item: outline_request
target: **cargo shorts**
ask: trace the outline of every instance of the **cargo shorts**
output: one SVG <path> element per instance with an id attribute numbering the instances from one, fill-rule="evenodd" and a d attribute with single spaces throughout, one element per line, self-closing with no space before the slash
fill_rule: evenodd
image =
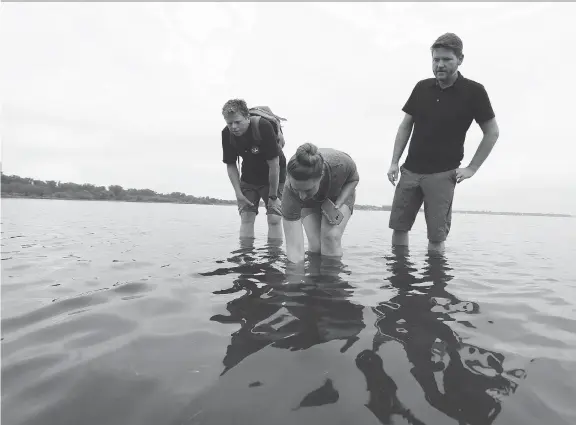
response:
<path id="1" fill-rule="evenodd" d="M 428 174 L 422 174 L 411 172 L 402 166 L 400 179 L 396 187 L 389 222 L 389 228 L 400 231 L 410 231 L 423 202 L 426 223 L 428 240 L 432 242 L 441 242 L 446 240 L 451 227 L 452 209 L 453 200 L 456 183 L 456 169 L 443 172 Z"/>
<path id="2" fill-rule="evenodd" d="M 247 183 L 241 180 L 240 185 L 242 193 L 254 206 L 243 204 L 242 205 L 238 204 L 238 210 L 241 215 L 244 212 L 254 212 L 257 216 L 261 199 L 264 203 L 268 215 L 271 214 L 280 215 L 276 211 L 268 210 L 267 206 L 268 202 L 269 189 L 269 185 L 258 185 Z M 285 182 L 279 182 L 277 195 L 279 200 L 281 201 Z"/>

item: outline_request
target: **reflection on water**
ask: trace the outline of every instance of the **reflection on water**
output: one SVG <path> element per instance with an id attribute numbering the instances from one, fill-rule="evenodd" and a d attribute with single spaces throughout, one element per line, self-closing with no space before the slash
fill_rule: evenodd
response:
<path id="1" fill-rule="evenodd" d="M 279 269 L 284 255 L 278 246 L 268 245 L 261 256 L 252 245 L 245 245 L 227 260 L 239 265 L 231 268 L 220 268 L 203 276 L 239 273 L 230 288 L 214 292 L 218 294 L 242 293 L 239 297 L 225 304 L 229 315 L 214 315 L 211 320 L 223 323 L 240 323 L 240 329 L 231 335 L 231 341 L 224 359 L 224 374 L 247 357 L 268 346 L 292 350 L 305 350 L 315 345 L 334 340 L 343 340 L 341 352 L 346 351 L 357 340 L 357 336 L 365 326 L 363 322 L 363 307 L 352 303 L 347 299 L 353 289 L 340 275 L 347 273 L 341 261 L 311 255 L 307 261 L 306 271 L 288 267 L 286 276 Z"/>
<path id="2" fill-rule="evenodd" d="M 107 424 L 140 425 L 196 424 L 209 425 L 329 424 L 333 425 L 416 424 L 437 425 L 575 425 L 576 319 L 573 264 L 573 220 L 534 218 L 459 216 L 460 225 L 445 257 L 427 257 L 424 252 L 389 251 L 386 224 L 379 212 L 361 212 L 347 235 L 347 250 L 343 262 L 310 255 L 303 268 L 285 264 L 284 246 L 262 245 L 263 238 L 237 246 L 236 212 L 233 208 L 205 206 L 28 200 L 2 200 L 2 221 L 1 422 L 13 425 L 98 425 Z M 424 227 L 414 237 L 426 241 Z M 522 232 L 507 231 L 521 225 Z"/>
<path id="3" fill-rule="evenodd" d="M 373 351 L 377 352 L 381 345 L 393 339 L 401 343 L 412 366 L 411 373 L 424 391 L 426 399 L 433 407 L 464 424 L 491 424 L 501 410 L 501 398 L 514 392 L 517 386 L 513 379 L 525 377 L 525 370 L 503 370 L 504 358 L 502 354 L 465 343 L 446 323 L 452 321 L 450 314 L 454 312 L 465 312 L 469 314 L 478 314 L 480 308 L 477 303 L 462 301 L 447 291 L 447 284 L 453 277 L 446 257 L 439 255 L 428 255 L 425 268 L 420 279 L 415 276 L 416 271 L 407 253 L 395 252 L 387 258 L 389 270 L 392 274 L 389 278 L 390 285 L 397 290 L 397 295 L 372 310 L 379 316 L 376 322 L 377 333 L 374 337 Z M 386 377 L 381 361 L 374 359 L 375 354 L 365 353 L 373 367 L 372 371 Z M 469 322 L 463 321 L 469 326 L 473 326 Z"/>
<path id="4" fill-rule="evenodd" d="M 227 314 L 215 314 L 210 320 L 224 324 L 237 323 L 240 328 L 232 333 L 223 361 L 222 375 L 241 365 L 244 360 L 267 347 L 296 351 L 333 341 L 342 341 L 339 351 L 343 353 L 355 346 L 356 351 L 355 365 L 365 381 L 368 393 L 365 405 L 382 424 L 393 424 L 393 416 L 398 415 L 411 424 L 423 424 L 427 421 L 406 407 L 398 395 L 398 386 L 386 370 L 394 368 L 395 364 L 388 364 L 379 354 L 381 347 L 392 340 L 400 344 L 411 367 L 410 372 L 420 387 L 429 406 L 462 424 L 479 425 L 492 424 L 501 411 L 504 397 L 513 393 L 526 374 L 523 369 L 504 370 L 504 355 L 465 342 L 450 326 L 451 321 L 473 328 L 471 321 L 453 318 L 455 313 L 477 315 L 481 309 L 477 302 L 461 300 L 447 290 L 455 275 L 445 255 L 427 255 L 424 270 L 417 270 L 406 250 L 397 249 L 385 258 L 387 270 L 385 284 L 379 289 L 395 295 L 370 308 L 377 318 L 372 328 L 364 323 L 365 307 L 350 301 L 356 286 L 349 283 L 350 270 L 341 261 L 309 255 L 304 266 L 286 265 L 281 248 L 271 245 L 258 249 L 246 242 L 226 260 L 235 266 L 209 271 L 202 276 L 234 276 L 229 288 L 218 290 L 214 294 L 239 295 L 226 303 Z M 342 398 L 332 379 L 326 378 L 322 386 L 304 395 L 298 408 L 334 404 Z M 372 342 L 363 344 L 360 335 L 363 331 L 372 333 Z"/>

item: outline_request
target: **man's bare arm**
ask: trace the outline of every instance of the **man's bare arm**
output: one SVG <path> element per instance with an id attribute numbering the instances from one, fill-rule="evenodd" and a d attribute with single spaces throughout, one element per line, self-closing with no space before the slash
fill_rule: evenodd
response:
<path id="1" fill-rule="evenodd" d="M 398 164 L 406 146 L 413 129 L 414 121 L 413 117 L 409 114 L 406 113 L 398 129 L 394 145 L 394 147 L 391 164 Z"/>
<path id="2" fill-rule="evenodd" d="M 280 168 L 279 163 L 279 157 L 277 156 L 271 160 L 267 160 L 269 168 L 269 195 L 273 195 L 273 196 L 277 195 L 278 191 L 279 181 Z"/>
<path id="3" fill-rule="evenodd" d="M 480 124 L 479 125 L 483 133 L 483 137 L 477 150 L 468 167 L 475 172 L 477 171 L 489 155 L 493 148 L 499 137 L 499 128 L 495 118 L 489 120 Z"/>
<path id="4" fill-rule="evenodd" d="M 236 164 L 226 164 L 227 166 L 227 172 L 228 176 L 236 194 L 236 195 L 241 194 L 240 182 L 240 178 L 238 169 Z"/>

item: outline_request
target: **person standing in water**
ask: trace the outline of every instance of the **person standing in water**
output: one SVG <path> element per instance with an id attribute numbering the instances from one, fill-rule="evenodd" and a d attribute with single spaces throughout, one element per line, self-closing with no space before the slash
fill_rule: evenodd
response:
<path id="1" fill-rule="evenodd" d="M 282 203 L 283 224 L 286 241 L 286 252 L 288 260 L 294 263 L 298 263 L 304 260 L 304 251 L 303 226 L 307 236 L 309 252 L 332 257 L 342 257 L 341 241 L 343 233 L 353 212 L 355 197 L 355 189 L 359 182 L 359 176 L 355 162 L 348 154 L 334 149 L 317 147 L 313 144 L 307 143 L 298 147 L 296 152 L 287 163 L 287 176 Z"/>
<path id="2" fill-rule="evenodd" d="M 387 176 L 394 186 L 400 172 L 401 176 L 395 191 L 388 227 L 393 229 L 392 242 L 393 246 L 409 246 L 408 234 L 423 203 L 430 251 L 444 252 L 444 243 L 450 230 L 453 198 L 456 184 L 473 177 L 490 153 L 499 136 L 499 130 L 489 97 L 483 85 L 465 77 L 457 70 L 464 60 L 462 40 L 454 33 L 446 33 L 438 38 L 431 47 L 432 59 L 432 68 L 435 78 L 424 79 L 417 83 L 403 109 L 405 115 L 397 131 L 391 163 Z M 483 133 L 483 138 L 469 165 L 464 168 L 460 168 L 463 157 L 465 136 L 473 120 L 477 122 Z M 413 129 L 407 159 L 401 168 L 398 164 Z"/>
<path id="3" fill-rule="evenodd" d="M 277 142 L 277 135 L 272 124 L 263 117 L 251 118 L 246 102 L 240 99 L 232 99 L 224 104 L 222 111 L 226 126 L 222 131 L 223 161 L 226 165 L 228 176 L 236 195 L 241 222 L 240 231 L 240 239 L 247 239 L 254 238 L 254 226 L 260 200 L 264 201 L 267 210 L 268 238 L 274 241 L 282 240 L 281 209 L 280 207 L 286 172 L 286 161 L 281 148 Z M 240 156 L 242 160 L 241 177 L 236 163 Z M 253 128 L 257 125 L 258 129 Z"/>

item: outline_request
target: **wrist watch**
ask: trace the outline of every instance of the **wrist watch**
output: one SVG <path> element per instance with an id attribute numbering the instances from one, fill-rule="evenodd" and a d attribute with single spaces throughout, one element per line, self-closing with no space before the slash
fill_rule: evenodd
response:
<path id="1" fill-rule="evenodd" d="M 274 201 L 278 199 L 279 198 L 275 195 L 269 195 L 269 199 Z"/>

